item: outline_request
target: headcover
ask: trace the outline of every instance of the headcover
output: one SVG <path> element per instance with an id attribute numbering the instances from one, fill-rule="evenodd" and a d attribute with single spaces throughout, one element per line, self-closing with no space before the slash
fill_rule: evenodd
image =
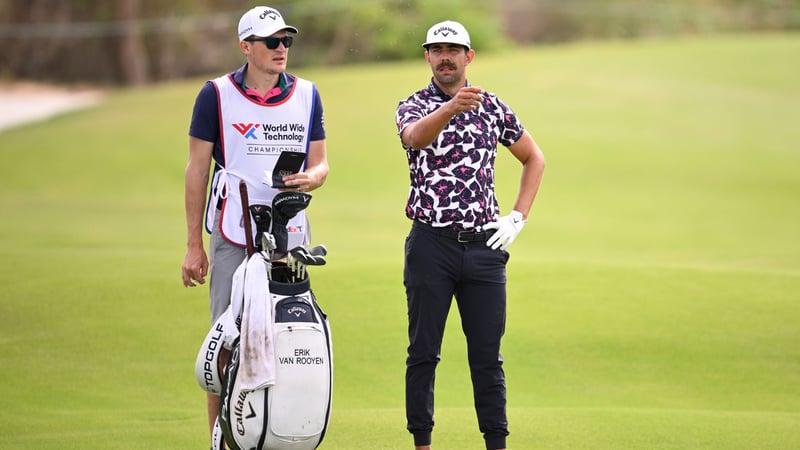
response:
<path id="1" fill-rule="evenodd" d="M 276 254 L 282 256 L 288 253 L 288 236 L 287 227 L 289 220 L 296 216 L 297 213 L 307 208 L 312 196 L 311 194 L 303 192 L 282 191 L 274 196 L 272 204 L 272 233 L 275 239 L 276 250 Z"/>
<path id="2" fill-rule="evenodd" d="M 266 234 L 270 234 L 272 219 L 272 211 L 270 206 L 258 204 L 250 205 L 249 209 L 256 226 L 256 234 L 255 245 L 258 251 L 270 251 L 269 244 L 265 245 L 265 242 L 269 242 L 269 238 L 264 235 Z"/>
<path id="3" fill-rule="evenodd" d="M 289 219 L 293 218 L 297 213 L 307 208 L 312 196 L 311 194 L 304 192 L 300 192 L 282 191 L 275 195 L 273 199 L 272 206 L 273 211 L 276 212 Z"/>
<path id="4" fill-rule="evenodd" d="M 196 360 L 195 373 L 197 381 L 201 388 L 212 394 L 220 395 L 222 388 L 222 377 L 220 371 L 220 355 L 223 348 L 230 350 L 234 342 L 239 336 L 239 331 L 234 321 L 230 306 L 217 320 L 211 328 L 200 349 Z"/>

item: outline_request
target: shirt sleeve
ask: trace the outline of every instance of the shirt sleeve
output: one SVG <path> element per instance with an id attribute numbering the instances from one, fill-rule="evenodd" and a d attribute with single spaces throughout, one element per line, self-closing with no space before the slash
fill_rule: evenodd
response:
<path id="1" fill-rule="evenodd" d="M 322 101 L 319 92 L 315 88 L 314 93 L 314 108 L 313 106 L 314 113 L 312 119 L 310 139 L 312 141 L 326 140 L 326 131 L 324 125 L 324 114 Z"/>
<path id="2" fill-rule="evenodd" d="M 419 120 L 425 116 L 422 109 L 418 103 L 414 101 L 413 96 L 408 99 L 400 102 L 396 111 L 396 123 L 398 132 L 398 136 L 402 136 L 403 130 L 409 125 Z"/>
<path id="3" fill-rule="evenodd" d="M 207 81 L 203 86 L 199 92 L 195 102 L 189 132 L 190 136 L 209 142 L 217 142 L 220 136 L 219 125 L 218 94 L 212 81 Z"/>
<path id="4" fill-rule="evenodd" d="M 495 97 L 499 115 L 499 127 L 500 131 L 499 142 L 503 145 L 507 147 L 512 145 L 520 139 L 524 131 L 524 127 L 512 109 L 501 100 Z"/>

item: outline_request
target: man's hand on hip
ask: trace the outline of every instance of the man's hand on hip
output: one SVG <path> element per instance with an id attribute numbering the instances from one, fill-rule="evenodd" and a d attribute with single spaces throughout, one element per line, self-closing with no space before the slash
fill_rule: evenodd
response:
<path id="1" fill-rule="evenodd" d="M 514 210 L 508 215 L 500 217 L 498 221 L 483 226 L 483 230 L 494 229 L 497 231 L 488 239 L 486 244 L 493 249 L 499 248 L 505 250 L 510 246 L 524 226 L 527 221 L 523 219 L 523 214 L 518 211 Z"/>

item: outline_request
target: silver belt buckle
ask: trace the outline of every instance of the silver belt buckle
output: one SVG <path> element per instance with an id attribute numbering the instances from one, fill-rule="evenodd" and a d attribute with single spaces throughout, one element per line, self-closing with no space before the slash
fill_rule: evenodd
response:
<path id="1" fill-rule="evenodd" d="M 470 242 L 469 240 L 463 239 L 462 238 L 462 233 L 469 233 L 465 231 L 459 231 L 457 235 L 457 240 L 459 243 L 463 243 Z"/>

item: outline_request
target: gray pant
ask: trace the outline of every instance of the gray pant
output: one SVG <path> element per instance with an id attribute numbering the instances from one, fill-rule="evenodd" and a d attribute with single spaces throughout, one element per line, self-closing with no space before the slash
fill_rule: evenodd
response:
<path id="1" fill-rule="evenodd" d="M 219 229 L 219 219 L 220 215 L 218 210 L 211 235 L 209 255 L 210 261 L 210 285 L 209 289 L 210 299 L 211 325 L 213 325 L 229 306 L 232 286 L 232 276 L 244 259 L 246 254 L 245 249 L 234 245 L 223 238 Z"/>

